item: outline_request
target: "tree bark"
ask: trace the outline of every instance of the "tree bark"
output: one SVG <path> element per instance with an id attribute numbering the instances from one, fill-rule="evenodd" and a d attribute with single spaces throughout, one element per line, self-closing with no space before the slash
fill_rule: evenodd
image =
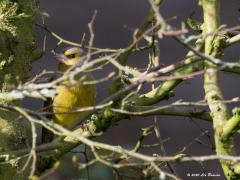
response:
<path id="1" fill-rule="evenodd" d="M 37 13 L 38 3 L 37 1 L 29 0 L 2 0 L 0 3 L 0 92 L 5 92 L 14 88 L 20 83 L 25 81 L 31 68 L 31 66 L 36 50 L 34 37 L 35 29 L 35 18 Z M 27 142 L 26 129 L 22 120 L 18 118 L 18 114 L 0 107 L 0 151 L 5 151 L 14 150 L 27 147 Z M 0 173 L 1 179 L 27 179 L 27 173 L 17 172 L 24 163 L 10 162 L 4 165 L 0 165 Z M 1 98 L 0 103 L 20 103 L 7 99 Z"/>

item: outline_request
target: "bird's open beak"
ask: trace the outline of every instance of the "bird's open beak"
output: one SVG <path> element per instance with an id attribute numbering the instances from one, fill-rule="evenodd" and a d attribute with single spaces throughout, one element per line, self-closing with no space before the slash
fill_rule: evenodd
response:
<path id="1" fill-rule="evenodd" d="M 55 55 L 56 59 L 63 63 L 66 63 L 66 59 L 67 60 L 65 56 L 63 54 L 57 53 Z"/>

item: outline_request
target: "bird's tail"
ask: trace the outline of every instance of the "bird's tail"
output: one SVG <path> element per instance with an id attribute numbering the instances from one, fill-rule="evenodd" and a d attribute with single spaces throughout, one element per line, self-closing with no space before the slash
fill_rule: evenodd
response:
<path id="1" fill-rule="evenodd" d="M 52 141 L 53 141 L 54 137 L 54 133 L 47 129 L 48 128 L 42 127 L 42 142 L 43 144 L 48 143 Z"/>
<path id="2" fill-rule="evenodd" d="M 54 133 L 47 129 L 48 128 L 42 127 L 42 142 L 43 144 L 48 143 L 52 141 L 53 141 L 54 137 Z M 44 108 L 46 112 L 52 112 L 52 99 L 48 98 L 44 103 Z M 45 116 L 49 119 L 52 119 L 52 115 L 50 114 Z"/>

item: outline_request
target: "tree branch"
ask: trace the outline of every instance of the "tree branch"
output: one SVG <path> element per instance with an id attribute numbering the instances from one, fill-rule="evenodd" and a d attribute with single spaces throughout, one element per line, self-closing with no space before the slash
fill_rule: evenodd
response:
<path id="1" fill-rule="evenodd" d="M 223 137 L 223 129 L 228 119 L 228 111 L 226 105 L 222 101 L 223 99 L 221 91 L 218 80 L 219 80 L 218 73 L 217 69 L 215 64 L 206 60 L 205 67 L 208 68 L 204 76 L 204 83 L 205 95 L 210 108 L 211 114 L 213 121 L 214 130 L 215 130 L 214 134 L 216 147 L 216 151 L 218 155 L 234 155 L 233 143 L 232 139 L 224 140 Z M 220 4 L 219 0 L 201 0 L 204 16 L 204 34 L 213 34 L 207 36 L 205 40 L 205 54 L 208 56 L 212 55 L 213 56 L 220 56 L 221 49 L 219 45 L 220 41 L 218 37 L 215 37 L 214 33 L 218 28 L 220 23 L 219 17 L 220 19 L 219 8 Z M 237 176 L 232 168 L 232 162 L 222 160 L 221 164 L 225 174 L 228 179 L 235 179 Z"/>

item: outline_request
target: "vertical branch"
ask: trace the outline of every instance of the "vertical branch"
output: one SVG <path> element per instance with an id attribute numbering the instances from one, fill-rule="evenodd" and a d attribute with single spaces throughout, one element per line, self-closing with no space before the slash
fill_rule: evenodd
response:
<path id="1" fill-rule="evenodd" d="M 0 70 L 0 92 L 4 92 L 16 87 L 20 83 L 25 81 L 31 68 L 31 64 L 33 60 L 40 57 L 36 55 L 40 52 L 35 51 L 34 29 L 35 25 L 35 21 L 38 5 L 38 0 L 20 0 L 16 1 L 10 0 L 1 0 L 0 3 Z M 18 119 L 18 114 L 11 111 L 0 108 L 0 134 L 1 138 L 0 143 L 0 147 L 1 151 L 5 151 L 14 150 L 26 147 L 26 129 L 22 120 Z M 21 164 L 14 165 L 6 164 L 0 166 L 1 175 L 1 179 L 26 179 L 25 175 L 29 173 L 17 173 L 15 168 L 21 168 Z M 2 97 L 0 103 L 9 103 L 9 99 Z"/>
<path id="2" fill-rule="evenodd" d="M 218 72 L 215 65 L 209 62 L 205 62 L 205 67 L 208 68 L 204 76 L 204 86 L 206 99 L 208 103 L 213 121 L 215 141 L 216 147 L 216 153 L 219 155 L 234 155 L 233 144 L 232 139 L 224 140 L 223 137 L 223 129 L 228 119 L 228 114 L 226 105 L 222 101 L 223 99 L 221 90 L 219 86 L 218 78 Z M 220 18 L 219 9 L 220 4 L 219 0 L 201 0 L 204 14 L 204 32 L 207 36 L 205 40 L 205 54 L 208 55 L 217 56 L 221 50 L 217 45 L 219 43 L 219 38 L 214 36 L 215 31 L 216 31 L 220 24 L 219 16 Z M 221 160 L 221 164 L 225 174 L 228 179 L 232 179 L 237 178 L 231 167 L 232 165 L 230 161 Z"/>

